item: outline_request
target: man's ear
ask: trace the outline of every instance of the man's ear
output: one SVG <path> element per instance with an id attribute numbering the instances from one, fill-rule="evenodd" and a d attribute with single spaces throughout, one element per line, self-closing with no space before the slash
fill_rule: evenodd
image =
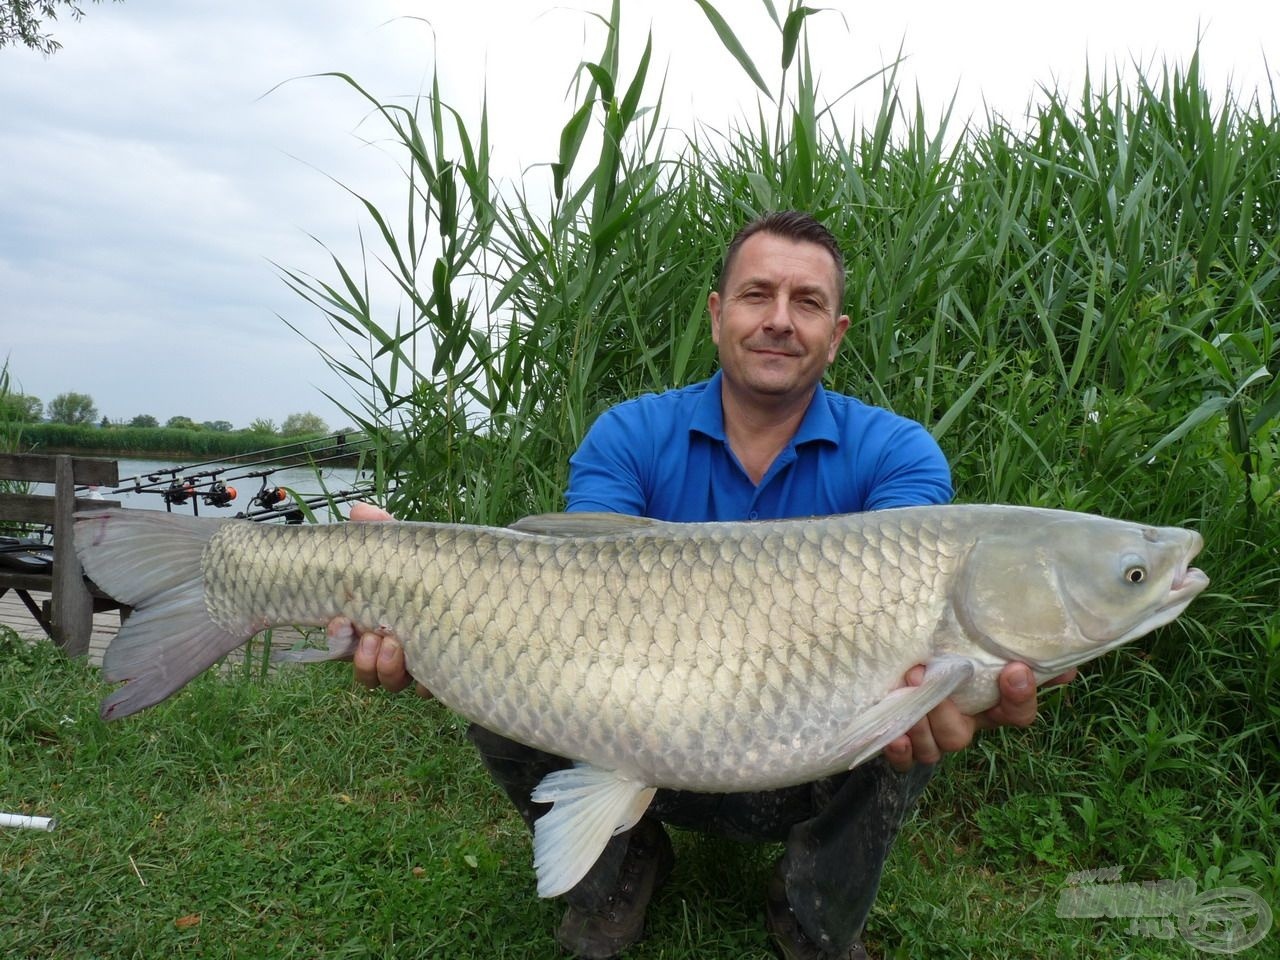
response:
<path id="1" fill-rule="evenodd" d="M 846 315 L 842 315 L 836 319 L 828 357 L 828 365 L 834 362 L 839 347 L 850 324 L 850 318 Z"/>
<path id="2" fill-rule="evenodd" d="M 711 323 L 711 335 L 713 341 L 717 346 L 719 342 L 720 324 L 721 315 L 720 312 L 721 306 L 719 292 L 714 290 L 709 294 L 707 307 Z"/>

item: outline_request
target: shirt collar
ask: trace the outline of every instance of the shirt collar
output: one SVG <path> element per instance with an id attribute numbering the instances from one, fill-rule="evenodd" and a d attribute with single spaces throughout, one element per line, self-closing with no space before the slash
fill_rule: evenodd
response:
<path id="1" fill-rule="evenodd" d="M 722 372 L 718 370 L 708 382 L 694 409 L 689 428 L 691 432 L 696 431 L 721 442 L 726 442 L 722 397 Z M 819 383 L 792 442 L 793 446 L 819 441 L 838 444 L 839 435 L 823 386 Z"/>

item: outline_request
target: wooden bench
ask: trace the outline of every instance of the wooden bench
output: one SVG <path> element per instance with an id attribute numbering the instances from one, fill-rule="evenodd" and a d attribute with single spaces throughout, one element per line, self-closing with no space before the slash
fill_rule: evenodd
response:
<path id="1" fill-rule="evenodd" d="M 115 501 L 75 498 L 75 486 L 94 484 L 114 486 L 118 481 L 118 466 L 115 461 L 62 455 L 0 454 L 0 479 L 54 484 L 54 496 L 0 492 L 0 522 L 17 522 L 29 525 L 52 527 L 55 537 L 52 572 L 38 573 L 0 568 L 0 596 L 13 589 L 54 642 L 70 657 L 87 654 L 94 610 L 121 610 L 123 618 L 126 609 L 100 591 L 84 575 L 71 544 L 72 516 L 77 509 L 120 505 Z M 50 600 L 38 605 L 31 592 L 50 594 Z"/>

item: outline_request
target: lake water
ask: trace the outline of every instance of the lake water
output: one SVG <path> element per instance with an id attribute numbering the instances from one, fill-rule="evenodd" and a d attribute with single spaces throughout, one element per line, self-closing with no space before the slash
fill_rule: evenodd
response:
<path id="1" fill-rule="evenodd" d="M 87 492 L 89 496 L 99 495 L 104 499 L 120 501 L 126 508 L 166 510 L 181 514 L 231 518 L 242 512 L 258 513 L 265 508 L 253 501 L 263 488 L 264 482 L 268 487 L 285 488 L 307 501 L 323 496 L 326 491 L 334 496 L 369 483 L 371 479 L 367 473 L 359 474 L 353 468 L 324 465 L 317 467 L 277 467 L 261 464 L 239 464 L 224 462 L 202 463 L 118 458 L 120 484 L 116 488 L 103 487 Z M 167 507 L 163 492 L 173 482 L 175 468 L 188 467 L 175 475 L 180 479 L 191 477 L 196 494 L 184 503 L 173 503 Z M 209 483 L 215 479 L 220 480 L 236 492 L 235 499 L 224 507 L 208 502 Z M 321 503 L 311 506 L 317 519 L 323 521 L 329 518 L 328 506 Z M 292 496 L 273 507 L 276 512 L 286 511 L 296 503 Z M 346 517 L 350 503 L 338 504 L 339 512 Z M 268 470 L 273 471 L 265 477 L 251 474 Z M 219 471 L 216 478 L 209 475 L 209 471 Z"/>

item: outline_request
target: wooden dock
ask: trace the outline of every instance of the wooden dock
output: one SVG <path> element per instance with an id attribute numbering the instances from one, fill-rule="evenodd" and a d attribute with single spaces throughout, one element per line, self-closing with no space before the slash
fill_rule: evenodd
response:
<path id="1" fill-rule="evenodd" d="M 22 637 L 51 643 L 39 624 L 15 592 L 11 590 L 0 596 L 0 623 L 15 630 Z M 118 610 L 94 614 L 88 653 L 89 662 L 100 667 L 105 649 L 118 630 L 120 619 Z M 32 597 L 38 603 L 48 599 L 48 594 L 33 593 Z"/>

